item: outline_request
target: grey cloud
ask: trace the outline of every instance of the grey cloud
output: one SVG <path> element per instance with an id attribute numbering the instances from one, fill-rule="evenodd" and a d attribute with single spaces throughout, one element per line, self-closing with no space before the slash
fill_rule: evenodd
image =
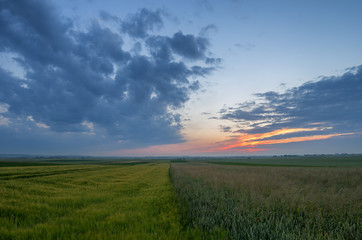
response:
<path id="1" fill-rule="evenodd" d="M 238 109 L 234 109 L 230 112 L 222 115 L 222 119 L 231 119 L 235 121 L 240 120 L 252 121 L 262 119 L 260 115 L 254 112 L 249 112 L 244 110 Z"/>
<path id="2" fill-rule="evenodd" d="M 226 126 L 220 125 L 219 128 L 222 132 L 231 132 L 231 127 L 230 126 Z"/>
<path id="3" fill-rule="evenodd" d="M 348 132 L 357 132 L 362 130 L 362 66 L 350 68 L 349 70 L 341 76 L 336 76 L 322 77 L 319 81 L 313 82 L 308 82 L 300 86 L 286 90 L 284 93 L 268 92 L 256 94 L 258 101 L 254 102 L 246 102 L 241 104 L 237 107 L 221 111 L 221 118 L 230 120 L 234 122 L 242 123 L 248 127 L 255 129 L 266 129 L 271 130 L 283 127 L 308 127 L 317 126 L 332 127 L 333 131 Z"/>
<path id="4" fill-rule="evenodd" d="M 204 37 L 195 37 L 194 35 L 188 34 L 184 35 L 182 32 L 178 32 L 173 35 L 173 37 L 169 40 L 173 51 L 178 54 L 184 57 L 189 58 L 194 60 L 201 59 L 205 58 L 205 53 L 208 47 L 209 43 L 208 39 Z"/>
<path id="5" fill-rule="evenodd" d="M 216 117 L 210 117 L 207 119 L 214 120 L 218 120 L 220 118 Z"/>
<path id="6" fill-rule="evenodd" d="M 240 49 L 247 50 L 245 51 L 250 51 L 254 49 L 256 47 L 255 44 L 251 43 L 242 44 L 238 43 L 234 45 L 236 46 L 236 47 Z"/>
<path id="7" fill-rule="evenodd" d="M 0 126 L 0 153 L 16 153 L 39 154 L 58 154 L 62 155 L 67 154 L 85 154 L 100 155 L 102 152 L 109 151 L 122 147 L 117 141 L 117 138 L 110 136 L 106 138 L 102 137 L 102 131 L 97 134 L 80 134 L 77 132 L 69 133 L 71 132 L 55 132 L 51 130 L 38 127 L 32 121 L 22 121 L 18 119 L 12 119 L 12 125 L 16 125 L 16 128 L 10 128 L 6 126 Z"/>
<path id="8" fill-rule="evenodd" d="M 148 37 L 146 41 L 147 45 L 150 50 L 151 54 L 155 57 L 159 59 L 168 60 L 172 58 L 172 54 L 174 53 L 188 60 L 192 61 L 203 60 L 207 63 L 213 64 L 217 64 L 221 62 L 221 58 L 211 58 L 206 56 L 206 50 L 208 49 L 209 43 L 208 39 L 200 36 L 196 37 L 190 34 L 184 34 L 180 31 L 173 35 L 173 37 L 161 36 L 152 36 Z"/>
<path id="9" fill-rule="evenodd" d="M 25 119 L 31 115 L 35 123 L 49 125 L 49 131 L 61 133 L 67 132 L 101 134 L 114 140 L 121 140 L 129 146 L 145 146 L 169 143 L 175 143 L 184 141 L 180 132 L 182 126 L 180 116 L 171 112 L 183 106 L 192 92 L 199 89 L 200 83 L 196 78 L 210 74 L 214 69 L 210 67 L 204 67 L 197 62 L 203 63 L 207 57 L 205 53 L 208 49 L 207 39 L 183 34 L 179 31 L 172 36 L 153 35 L 149 32 L 163 24 L 160 12 L 143 9 L 122 22 L 122 30 L 138 39 L 133 43 L 140 48 L 142 44 L 148 47 L 144 55 L 139 51 L 128 51 L 123 48 L 123 32 L 117 32 L 94 21 L 87 30 L 78 31 L 74 29 L 71 20 L 63 18 L 47 1 L 26 0 L 28 1 L 0 1 L 0 53 L 10 53 L 16 55 L 16 60 L 25 72 L 25 79 L 17 78 L 8 69 L 0 68 L 0 104 L 7 104 L 9 109 L 0 116 L 10 119 L 9 128 L 15 127 L 14 119 Z M 176 54 L 187 58 L 186 62 L 177 59 Z M 102 12 L 103 19 L 111 18 L 109 14 Z M 180 46 L 183 38 L 186 46 Z M 94 129 L 87 127 L 90 122 Z"/>
<path id="10" fill-rule="evenodd" d="M 206 76 L 210 74 L 211 72 L 215 70 L 215 68 L 213 67 L 205 67 L 197 66 L 193 66 L 191 67 L 193 74 L 200 76 Z"/>
<path id="11" fill-rule="evenodd" d="M 200 82 L 199 81 L 196 81 L 192 82 L 192 84 L 188 87 L 192 90 L 195 91 L 200 89 Z"/>
<path id="12" fill-rule="evenodd" d="M 112 15 L 107 12 L 103 10 L 102 9 L 99 13 L 100 18 L 105 21 L 113 21 L 118 22 L 121 20 L 116 16 Z"/>
<path id="13" fill-rule="evenodd" d="M 129 16 L 126 20 L 121 23 L 121 28 L 124 32 L 129 34 L 131 37 L 140 38 L 145 38 L 148 34 L 149 31 L 157 30 L 163 26 L 163 23 L 160 10 L 154 11 L 153 11 L 146 9 L 141 9 L 140 11 L 134 14 Z"/>
<path id="14" fill-rule="evenodd" d="M 222 59 L 220 58 L 209 58 L 207 57 L 205 61 L 206 64 L 210 64 L 215 65 L 215 64 L 217 65 L 221 63 L 222 61 Z"/>
<path id="15" fill-rule="evenodd" d="M 210 24 L 206 26 L 201 29 L 200 35 L 203 36 L 208 36 L 209 32 L 213 31 L 217 31 L 218 29 L 216 25 L 214 24 Z"/>

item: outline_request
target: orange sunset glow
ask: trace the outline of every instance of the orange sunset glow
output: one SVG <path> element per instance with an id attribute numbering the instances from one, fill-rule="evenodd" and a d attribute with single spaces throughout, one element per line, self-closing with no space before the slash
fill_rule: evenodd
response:
<path id="1" fill-rule="evenodd" d="M 241 136 L 237 138 L 237 142 L 223 147 L 218 148 L 219 151 L 225 151 L 242 147 L 247 148 L 241 150 L 249 152 L 259 151 L 263 151 L 264 149 L 253 148 L 262 145 L 266 145 L 297 142 L 307 141 L 320 140 L 327 139 L 332 137 L 355 134 L 353 133 L 341 133 L 335 134 L 317 135 L 297 137 L 286 138 L 282 139 L 262 140 L 262 139 L 269 138 L 275 136 L 301 132 L 322 131 L 327 128 L 294 128 L 290 129 L 281 129 L 266 133 L 252 134 L 243 133 Z"/>

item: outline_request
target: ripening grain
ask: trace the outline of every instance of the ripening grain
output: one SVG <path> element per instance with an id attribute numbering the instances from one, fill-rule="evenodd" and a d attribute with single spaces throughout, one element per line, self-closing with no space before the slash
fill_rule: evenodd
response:
<path id="1" fill-rule="evenodd" d="M 174 186 L 179 198 L 179 204 L 181 208 L 185 225 L 197 227 L 207 231 L 217 228 L 225 230 L 231 239 L 361 239 L 362 219 L 362 168 L 318 168 L 284 167 L 227 166 L 207 164 L 172 163 L 171 174 Z"/>

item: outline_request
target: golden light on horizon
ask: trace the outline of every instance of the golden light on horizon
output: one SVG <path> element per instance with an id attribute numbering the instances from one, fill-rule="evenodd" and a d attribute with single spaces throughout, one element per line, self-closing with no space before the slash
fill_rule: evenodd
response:
<path id="1" fill-rule="evenodd" d="M 261 149 L 255 150 L 257 149 L 249 149 L 250 147 L 254 147 L 268 145 L 276 144 L 297 142 L 308 141 L 320 140 L 327 139 L 332 137 L 355 134 L 353 133 L 345 133 L 327 134 L 323 135 L 323 134 L 308 136 L 294 137 L 278 139 L 263 140 L 269 138 L 275 136 L 283 135 L 292 133 L 305 132 L 318 131 L 322 131 L 326 129 L 331 129 L 329 128 L 318 128 L 293 128 L 287 129 L 287 128 L 275 130 L 270 132 L 263 133 L 251 134 L 245 133 L 238 137 L 235 143 L 222 147 L 216 148 L 220 151 L 225 151 L 240 148 L 244 148 L 239 150 L 252 151 L 262 151 Z"/>

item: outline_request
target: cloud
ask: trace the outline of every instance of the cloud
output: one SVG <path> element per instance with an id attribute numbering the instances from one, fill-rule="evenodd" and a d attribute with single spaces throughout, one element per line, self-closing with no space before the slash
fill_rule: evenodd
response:
<path id="1" fill-rule="evenodd" d="M 256 47 L 255 44 L 250 43 L 242 44 L 240 43 L 236 43 L 235 46 L 240 49 L 247 50 L 245 51 L 250 51 L 254 49 Z"/>
<path id="2" fill-rule="evenodd" d="M 181 31 L 176 33 L 175 33 L 171 39 L 169 39 L 170 44 L 173 51 L 181 56 L 194 60 L 203 59 L 205 58 L 205 53 L 208 47 L 209 43 L 208 39 L 204 37 L 195 37 L 194 35 L 188 34 L 184 35 Z"/>
<path id="3" fill-rule="evenodd" d="M 214 31 L 214 32 L 218 31 L 218 27 L 214 24 L 210 24 L 206 26 L 201 29 L 200 35 L 203 36 L 208 36 L 210 32 Z"/>
<path id="4" fill-rule="evenodd" d="M 220 131 L 225 132 L 231 132 L 231 128 L 232 127 L 228 126 L 219 125 L 219 127 Z"/>
<path id="5" fill-rule="evenodd" d="M 160 10 L 154 11 L 153 11 L 143 8 L 138 12 L 134 14 L 128 16 L 128 18 L 121 23 L 121 27 L 124 32 L 128 33 L 131 37 L 140 38 L 144 38 L 148 36 L 148 32 L 151 31 L 159 29 L 163 26 L 163 23 Z M 102 15 L 107 18 L 111 17 L 110 16 L 109 14 L 104 14 L 106 13 L 102 12 Z"/>
<path id="6" fill-rule="evenodd" d="M 212 113 L 208 112 L 201 112 L 202 115 L 210 115 Z"/>
<path id="7" fill-rule="evenodd" d="M 335 76 L 321 77 L 319 81 L 312 82 L 308 82 L 298 87 L 289 89 L 282 93 L 274 92 L 273 91 L 255 94 L 257 98 L 253 101 L 243 102 L 234 107 L 225 108 L 220 111 L 221 119 L 229 120 L 240 127 L 234 132 L 239 134 L 239 138 L 226 146 L 222 147 L 224 150 L 234 148 L 246 148 L 252 146 L 316 140 L 353 134 L 358 134 L 362 132 L 362 94 L 362 66 L 349 68 L 343 75 Z M 280 131 L 285 132 L 280 135 Z"/>
<path id="8" fill-rule="evenodd" d="M 107 12 L 103 10 L 102 9 L 99 13 L 100 18 L 105 21 L 112 21 L 119 22 L 121 21 L 120 18 Z"/>
<path id="9" fill-rule="evenodd" d="M 93 154 L 97 155 L 104 151 L 114 150 L 117 146 L 117 142 L 109 138 L 104 138 L 98 135 L 94 135 L 74 133 L 56 132 L 48 130 L 48 129 L 36 126 L 34 122 L 28 122 L 27 126 L 22 122 L 21 125 L 17 125 L 17 129 L 9 128 L 9 126 L 0 125 L 0 153 L 14 153 L 37 154 L 57 154 L 61 155 L 68 154 Z M 10 124 L 14 125 L 14 121 Z"/>
<path id="10" fill-rule="evenodd" d="M 255 94 L 258 99 L 254 101 L 241 103 L 236 107 L 223 110 L 221 118 L 230 120 L 246 126 L 245 130 L 261 128 L 270 129 L 276 129 L 282 127 L 296 128 L 297 127 L 307 127 L 313 125 L 322 123 L 340 131 L 358 131 L 362 129 L 362 107 L 362 97 L 361 93 L 362 89 L 362 66 L 351 68 L 341 76 L 336 76 L 322 77 L 319 81 L 306 83 L 301 86 L 289 89 L 283 93 L 269 92 Z"/>
<path id="11" fill-rule="evenodd" d="M 247 134 L 241 134 L 236 141 L 233 142 L 219 148 L 219 150 L 227 150 L 234 149 L 232 150 L 239 149 L 244 150 L 250 148 L 254 148 L 260 146 L 285 143 L 289 143 L 307 141 L 320 140 L 327 139 L 332 137 L 350 135 L 354 133 L 325 134 L 321 135 L 302 136 L 294 137 L 287 137 L 283 136 L 295 133 L 301 133 L 316 131 L 321 131 L 324 129 L 312 128 L 297 128 L 295 129 L 281 129 L 270 132 L 250 134 L 246 133 Z M 281 137 L 277 139 L 273 139 L 274 136 L 278 136 Z"/>
<path id="12" fill-rule="evenodd" d="M 23 0 L 25 1 L 2 1 L 0 11 L 0 54 L 11 54 L 24 73 L 24 77 L 20 77 L 11 70 L 0 67 L 0 99 L 2 126 L 6 125 L 9 132 L 27 128 L 42 129 L 48 133 L 56 133 L 90 133 L 99 136 L 105 136 L 115 141 L 122 140 L 122 146 L 145 146 L 169 143 L 176 143 L 184 141 L 180 131 L 182 127 L 181 117 L 174 112 L 183 106 L 193 92 L 198 90 L 200 84 L 198 79 L 211 73 L 215 68 L 203 66 L 209 51 L 207 38 L 183 33 L 179 31 L 170 36 L 157 35 L 152 32 L 163 26 L 162 12 L 143 9 L 123 20 L 101 11 L 101 17 L 105 22 L 92 22 L 88 29 L 74 29 L 72 20 L 65 18 L 48 1 Z M 131 36 L 138 51 L 128 50 L 124 47 L 125 34 Z M 117 29 L 106 26 L 110 20 L 119 22 L 121 28 Z M 30 115 L 34 121 L 31 125 L 27 119 Z"/>

